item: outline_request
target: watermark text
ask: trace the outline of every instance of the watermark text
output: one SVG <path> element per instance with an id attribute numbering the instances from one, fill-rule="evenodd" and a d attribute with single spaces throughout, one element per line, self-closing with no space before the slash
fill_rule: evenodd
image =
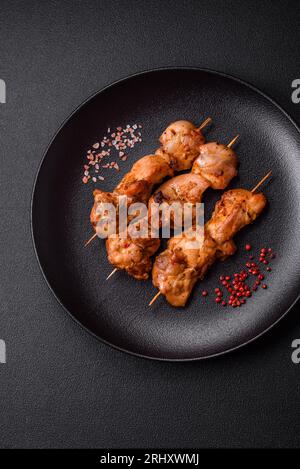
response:
<path id="1" fill-rule="evenodd" d="M 0 363 L 6 363 L 6 345 L 4 340 L 0 339 Z"/>
<path id="2" fill-rule="evenodd" d="M 101 202 L 97 204 L 96 211 L 97 220 L 96 231 L 98 237 L 103 239 L 109 237 L 114 238 L 118 237 L 124 239 L 128 237 L 135 238 L 156 238 L 160 237 L 170 239 L 172 229 L 174 237 L 185 237 L 189 244 L 188 249 L 197 249 L 201 248 L 204 238 L 204 204 L 200 203 L 178 202 L 173 202 L 151 203 L 149 207 L 143 203 L 135 203 L 129 204 L 126 196 L 119 196 L 116 204 L 108 202 Z"/>
<path id="3" fill-rule="evenodd" d="M 0 104 L 2 104 L 6 103 L 6 85 L 4 80 L 0 78 Z"/>
<path id="4" fill-rule="evenodd" d="M 291 99 L 294 104 L 298 104 L 300 101 L 300 78 L 293 80 L 291 86 L 294 90 L 291 95 Z"/>
<path id="5" fill-rule="evenodd" d="M 295 364 L 299 364 L 300 362 L 300 339 L 294 339 L 291 345 L 292 348 L 294 349 L 291 355 L 292 362 Z"/>

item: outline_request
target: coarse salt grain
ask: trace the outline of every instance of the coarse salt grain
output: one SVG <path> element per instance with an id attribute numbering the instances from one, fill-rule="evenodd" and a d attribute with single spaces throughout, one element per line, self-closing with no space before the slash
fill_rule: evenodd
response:
<path id="1" fill-rule="evenodd" d="M 116 151 L 120 160 L 125 162 L 129 156 L 125 154 L 125 150 L 132 148 L 138 143 L 142 141 L 141 132 L 139 131 L 135 133 L 136 129 L 142 129 L 142 125 L 138 124 L 127 124 L 123 128 L 119 125 L 115 130 L 111 130 L 111 126 L 107 128 L 107 135 L 104 136 L 101 141 L 95 142 L 91 147 L 95 150 L 89 149 L 87 152 L 86 158 L 90 161 L 83 167 L 84 171 L 82 180 L 85 185 L 91 179 L 94 183 L 98 180 L 103 181 L 104 177 L 98 174 L 100 167 L 99 163 L 104 158 L 110 156 L 112 152 Z M 111 169 L 113 168 L 118 171 L 121 170 L 117 162 L 113 161 L 102 166 L 103 169 Z M 93 167 L 94 169 L 94 173 L 97 177 L 89 175 Z M 98 153 L 95 151 L 101 147 L 102 151 Z"/>

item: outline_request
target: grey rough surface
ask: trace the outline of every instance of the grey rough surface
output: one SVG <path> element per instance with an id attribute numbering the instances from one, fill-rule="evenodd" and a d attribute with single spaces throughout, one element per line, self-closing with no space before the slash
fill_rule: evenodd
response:
<path id="1" fill-rule="evenodd" d="M 284 5 L 277 1 L 242 3 L 233 2 L 171 1 L 27 2 L 1 1 L 0 34 L 0 76 L 7 83 L 7 103 L 0 106 L 1 202 L 0 234 L 1 238 L 0 337 L 7 343 L 7 364 L 0 364 L 0 447 L 196 447 L 299 446 L 300 423 L 299 418 L 299 369 L 290 359 L 292 340 L 300 336 L 300 325 L 296 308 L 271 332 L 251 346 L 223 358 L 190 364 L 156 363 L 125 355 L 97 342 L 73 322 L 58 305 L 44 282 L 33 252 L 29 224 L 31 192 L 36 171 L 44 150 L 55 131 L 68 114 L 88 96 L 111 81 L 144 69 L 168 65 L 186 65 L 207 67 L 229 73 L 251 82 L 276 99 L 300 123 L 300 108 L 291 102 L 291 81 L 299 76 L 299 5 L 292 1 Z"/>

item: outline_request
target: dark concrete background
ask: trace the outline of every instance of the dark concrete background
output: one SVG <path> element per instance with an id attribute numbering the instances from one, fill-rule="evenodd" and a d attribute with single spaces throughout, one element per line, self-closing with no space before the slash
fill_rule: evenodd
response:
<path id="1" fill-rule="evenodd" d="M 184 65 L 206 67 L 232 74 L 252 83 L 274 98 L 300 123 L 300 106 L 291 102 L 291 81 L 300 77 L 300 7 L 297 1 L 150 1 L 137 0 L 119 1 L 0 1 L 0 76 L 7 84 L 7 103 L 0 106 L 1 207 L 0 228 L 1 255 L 0 260 L 0 336 L 7 343 L 7 364 L 0 364 L 0 447 L 295 447 L 300 446 L 300 365 L 294 365 L 290 359 L 292 339 L 300 337 L 300 321 L 295 307 L 283 321 L 261 339 L 245 348 L 221 358 L 195 363 L 176 364 L 152 362 L 118 352 L 100 343 L 74 323 L 57 303 L 45 284 L 33 251 L 30 230 L 30 200 L 34 178 L 43 153 L 52 135 L 72 110 L 91 94 L 110 82 L 138 71 L 161 66 Z"/>

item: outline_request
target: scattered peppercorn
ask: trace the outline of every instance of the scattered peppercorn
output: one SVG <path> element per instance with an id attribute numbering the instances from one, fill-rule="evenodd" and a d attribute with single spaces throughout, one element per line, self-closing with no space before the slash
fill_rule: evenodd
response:
<path id="1" fill-rule="evenodd" d="M 225 294 L 220 288 L 216 287 L 214 290 L 216 296 L 214 301 L 222 306 L 240 307 L 246 303 L 247 299 L 250 299 L 257 290 L 260 285 L 262 289 L 268 289 L 267 284 L 261 282 L 265 279 L 265 275 L 260 271 L 261 267 L 254 260 L 254 255 L 251 255 L 247 258 L 253 262 L 246 261 L 245 266 L 248 269 L 236 272 L 231 275 L 220 275 L 219 278 L 220 283 L 225 287 Z M 258 261 L 266 265 L 268 265 L 271 259 L 275 258 L 272 248 L 267 248 L 263 247 L 259 251 Z M 251 278 L 252 274 L 255 278 L 255 283 L 251 286 L 247 285 L 246 280 Z M 252 249 L 251 244 L 246 244 L 244 248 L 248 251 Z M 205 290 L 202 291 L 202 296 L 208 296 L 208 292 Z M 267 266 L 265 271 L 271 272 L 271 267 Z M 229 297 L 226 300 L 226 289 Z"/>

